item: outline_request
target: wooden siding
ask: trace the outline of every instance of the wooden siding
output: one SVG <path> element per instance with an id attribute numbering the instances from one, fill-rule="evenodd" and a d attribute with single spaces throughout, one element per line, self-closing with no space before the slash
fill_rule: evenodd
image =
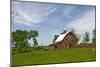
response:
<path id="1" fill-rule="evenodd" d="M 74 33 L 70 32 L 67 34 L 66 35 L 63 40 L 52 44 L 50 46 L 54 48 L 73 48 L 77 46 L 78 40 L 75 35 Z"/>

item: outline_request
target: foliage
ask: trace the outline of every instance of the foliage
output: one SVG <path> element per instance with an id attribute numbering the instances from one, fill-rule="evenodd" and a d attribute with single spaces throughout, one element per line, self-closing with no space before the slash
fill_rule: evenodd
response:
<path id="1" fill-rule="evenodd" d="M 38 31 L 36 30 L 30 30 L 29 34 L 30 32 L 30 37 L 36 38 L 35 37 L 39 36 Z"/>
<path id="2" fill-rule="evenodd" d="M 14 32 L 12 32 L 12 41 L 16 42 L 15 46 L 19 48 L 20 47 L 25 47 L 27 42 L 28 32 L 24 30 L 17 30 Z"/>
<path id="3" fill-rule="evenodd" d="M 53 42 L 54 44 L 55 40 L 60 36 L 58 35 L 54 35 Z"/>
<path id="4" fill-rule="evenodd" d="M 41 46 L 34 46 L 34 48 L 33 46 L 34 50 L 39 50 L 44 48 Z"/>
<path id="5" fill-rule="evenodd" d="M 85 32 L 85 34 L 83 40 L 84 42 L 88 42 L 90 40 L 89 37 L 89 32 Z"/>
<path id="6" fill-rule="evenodd" d="M 37 45 L 38 43 L 36 38 L 39 34 L 38 35 L 38 31 L 34 30 L 29 31 L 25 30 L 17 30 L 11 33 L 12 35 L 11 39 L 12 41 L 12 45 L 13 43 L 16 47 L 19 53 L 22 49 L 22 48 L 26 48 L 26 50 L 29 46 L 28 40 L 32 38 L 33 38 L 34 44 Z"/>
<path id="7" fill-rule="evenodd" d="M 24 53 L 30 52 L 34 49 L 31 47 L 27 47 L 29 48 L 22 47 L 24 48 L 12 48 L 12 55 L 15 55 L 21 53 L 21 54 Z"/>
<path id="8" fill-rule="evenodd" d="M 34 44 L 34 45 L 38 45 L 38 43 L 36 37 L 40 35 L 39 34 L 37 30 L 31 30 L 29 31 L 29 35 L 28 39 L 31 39 L 32 37 Z"/>
<path id="9" fill-rule="evenodd" d="M 93 32 L 93 37 L 92 41 L 95 45 L 96 41 L 96 29 L 94 29 Z"/>

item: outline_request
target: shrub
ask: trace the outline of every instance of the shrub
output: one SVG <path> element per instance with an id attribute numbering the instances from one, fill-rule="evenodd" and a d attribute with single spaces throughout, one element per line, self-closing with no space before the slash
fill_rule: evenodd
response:
<path id="1" fill-rule="evenodd" d="M 34 49 L 37 50 L 44 49 L 42 48 L 44 47 L 40 46 L 35 47 L 34 45 Z"/>
<path id="2" fill-rule="evenodd" d="M 16 48 L 12 48 L 12 54 L 16 54 L 17 53 L 17 49 Z"/>

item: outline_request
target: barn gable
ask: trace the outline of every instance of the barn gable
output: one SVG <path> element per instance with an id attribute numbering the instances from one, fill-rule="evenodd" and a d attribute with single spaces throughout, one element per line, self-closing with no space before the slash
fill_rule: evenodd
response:
<path id="1" fill-rule="evenodd" d="M 78 42 L 78 40 L 73 32 L 68 32 L 70 31 L 66 32 L 60 35 L 59 36 L 54 43 L 49 46 L 53 46 L 55 48 L 64 48 L 69 47 L 70 48 L 76 46 Z"/>

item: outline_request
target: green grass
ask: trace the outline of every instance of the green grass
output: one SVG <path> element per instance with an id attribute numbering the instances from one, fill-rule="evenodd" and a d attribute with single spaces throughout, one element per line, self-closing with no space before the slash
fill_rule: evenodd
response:
<path id="1" fill-rule="evenodd" d="M 61 63 L 65 62 L 63 63 L 67 62 L 65 63 L 69 62 L 73 62 L 88 61 L 95 61 L 96 59 L 96 53 L 95 48 L 73 48 L 71 49 L 58 49 L 44 50 L 43 49 L 39 50 L 35 50 L 31 52 L 19 54 L 16 54 L 12 55 L 12 65 L 29 65 L 34 64 L 32 65 L 37 64 L 46 64 L 57 63 Z"/>

